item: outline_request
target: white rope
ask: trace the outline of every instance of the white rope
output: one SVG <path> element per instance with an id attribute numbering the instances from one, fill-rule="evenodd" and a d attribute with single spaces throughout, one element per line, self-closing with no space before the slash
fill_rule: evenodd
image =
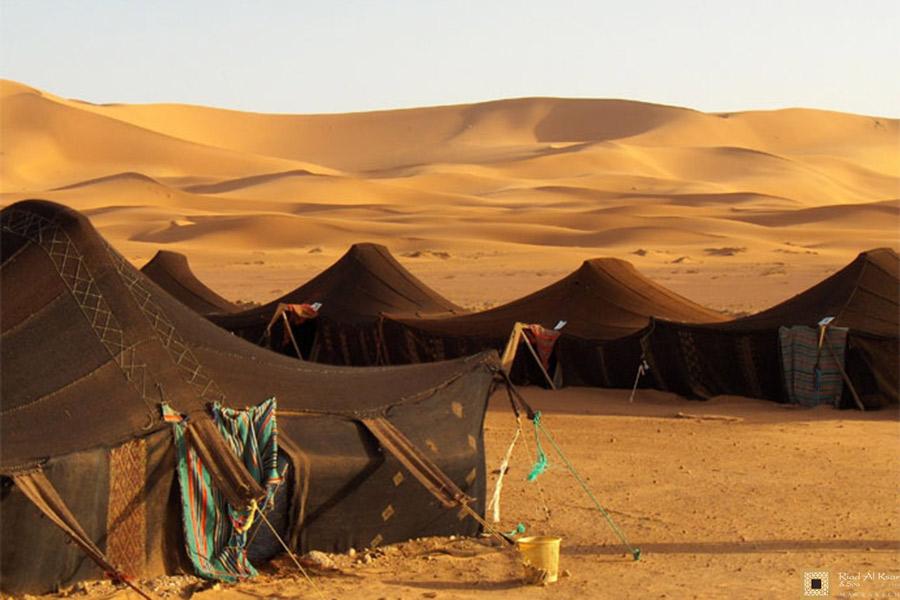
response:
<path id="1" fill-rule="evenodd" d="M 266 517 L 263 511 L 259 511 L 259 515 L 271 531 L 274 536 L 280 543 L 291 559 L 319 597 L 325 600 L 325 596 L 302 566 L 294 552 L 289 547 Z"/>
<path id="2" fill-rule="evenodd" d="M 500 501 L 504 477 L 507 471 L 513 450 L 521 432 L 521 420 L 517 416 L 517 427 L 512 440 L 499 467 L 499 473 L 491 499 L 488 505 L 488 509 L 493 511 L 492 519 L 494 523 L 500 523 Z"/>

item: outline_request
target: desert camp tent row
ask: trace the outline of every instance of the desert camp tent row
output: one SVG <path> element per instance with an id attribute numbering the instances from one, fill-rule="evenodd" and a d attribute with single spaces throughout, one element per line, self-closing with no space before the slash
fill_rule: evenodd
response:
<path id="1" fill-rule="evenodd" d="M 305 285 L 263 307 L 234 314 L 212 314 L 207 317 L 230 331 L 290 355 L 321 362 L 348 365 L 405 364 L 457 358 L 490 349 L 503 351 L 518 326 L 531 355 L 520 348 L 511 368 L 514 382 L 628 388 L 636 383 L 698 399 L 726 393 L 786 402 L 877 408 L 898 403 L 898 256 L 892 249 L 877 249 L 861 253 L 850 265 L 798 296 L 753 316 L 733 320 L 699 305 L 644 277 L 628 262 L 610 258 L 587 260 L 579 269 L 559 281 L 518 300 L 482 312 L 468 313 L 425 285 L 397 262 L 382 245 L 356 244 L 338 262 Z M 322 304 L 318 312 L 308 308 L 310 303 Z M 640 364 L 649 368 L 638 378 Z"/>
<path id="2" fill-rule="evenodd" d="M 567 385 L 601 385 L 605 387 L 625 387 L 630 385 L 641 351 L 638 338 L 633 336 L 648 325 L 652 316 L 665 315 L 672 320 L 698 322 L 722 320 L 721 316 L 657 284 L 639 273 L 630 263 L 614 258 L 586 260 L 577 270 L 559 281 L 518 300 L 482 312 L 446 317 L 430 317 L 390 314 L 384 316 L 382 328 L 388 357 L 395 364 L 456 358 L 487 348 L 503 349 L 516 323 L 537 324 L 544 330 L 559 330 L 547 367 Z M 540 382 L 532 360 L 519 360 L 518 380 Z M 588 352 L 588 348 L 598 347 L 600 351 Z"/>
<path id="3" fill-rule="evenodd" d="M 269 530 L 245 529 L 259 506 L 275 506 L 267 515 L 277 534 L 298 551 L 364 548 L 425 535 L 476 535 L 481 526 L 466 513 L 484 514 L 485 484 L 483 421 L 488 397 L 499 378 L 496 353 L 483 353 L 453 361 L 386 368 L 344 368 L 291 359 L 251 344 L 215 326 L 165 292 L 112 249 L 81 214 L 52 202 L 24 201 L 0 211 L 2 322 L 0 326 L 0 366 L 3 370 L 0 421 L 0 474 L 2 478 L 0 552 L 3 566 L 0 587 L 6 593 L 41 593 L 107 572 L 137 578 L 187 571 L 225 580 L 253 574 L 253 562 L 270 557 L 280 548 Z M 204 493 L 213 504 L 195 502 Z"/>

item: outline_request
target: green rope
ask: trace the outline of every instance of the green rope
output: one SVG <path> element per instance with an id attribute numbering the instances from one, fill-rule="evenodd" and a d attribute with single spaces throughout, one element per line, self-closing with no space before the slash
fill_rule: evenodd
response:
<path id="1" fill-rule="evenodd" d="M 513 536 L 525 533 L 526 529 L 525 525 L 521 522 L 512 530 L 504 534 L 507 537 L 513 537 Z"/>
<path id="2" fill-rule="evenodd" d="M 629 543 L 624 534 L 593 494 L 587 484 L 581 477 L 573 466 L 566 457 L 558 445 L 550 432 L 541 425 L 540 420 L 540 411 L 535 414 L 534 424 L 537 436 L 538 429 L 545 434 L 552 445 L 569 470 L 593 502 L 596 507 L 604 517 L 614 532 L 622 542 L 632 555 L 635 561 L 640 560 L 641 552 L 639 548 L 634 547 Z"/>
<path id="3" fill-rule="evenodd" d="M 527 481 L 535 481 L 537 477 L 545 472 L 549 466 L 549 462 L 541 444 L 539 433 L 541 418 L 541 411 L 536 411 L 532 420 L 534 427 L 535 439 L 537 455 L 537 459 L 531 471 L 527 477 Z"/>

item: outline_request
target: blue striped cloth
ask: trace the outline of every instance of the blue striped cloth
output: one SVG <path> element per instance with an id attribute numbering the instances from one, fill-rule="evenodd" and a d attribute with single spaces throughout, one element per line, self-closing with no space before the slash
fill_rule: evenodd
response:
<path id="1" fill-rule="evenodd" d="M 184 417 L 165 404 L 162 408 L 165 420 L 172 423 L 176 450 L 176 468 L 180 486 L 186 549 L 197 575 L 209 579 L 232 582 L 255 576 L 257 572 L 247 559 L 246 550 L 249 529 L 255 517 L 255 509 L 237 509 L 229 505 L 214 485 L 211 476 L 185 434 L 187 423 Z M 223 407 L 216 403 L 212 408 L 212 414 L 220 433 L 251 474 L 268 492 L 259 509 L 265 509 L 282 479 L 277 468 L 277 455 L 276 400 L 271 398 L 256 407 L 238 410 Z"/>
<path id="2" fill-rule="evenodd" d="M 780 327 L 779 332 L 783 370 L 789 401 L 805 406 L 816 406 L 822 404 L 839 405 L 843 387 L 843 380 L 840 370 L 843 366 L 848 328 L 828 327 L 826 337 L 821 349 L 819 347 L 819 329 L 804 326 Z M 826 345 L 832 347 L 832 354 Z"/>

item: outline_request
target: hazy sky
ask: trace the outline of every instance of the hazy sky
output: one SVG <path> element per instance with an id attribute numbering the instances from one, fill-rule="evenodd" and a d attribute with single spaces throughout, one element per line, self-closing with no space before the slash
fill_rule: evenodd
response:
<path id="1" fill-rule="evenodd" d="M 384 1 L 230 1 L 0 0 L 0 75 L 65 96 L 100 102 L 179 102 L 267 112 L 336 112 L 455 103 L 524 96 L 615 97 L 678 105 L 712 111 L 803 106 L 900 117 L 900 4 L 897 0 L 736 1 L 662 0 Z"/>

